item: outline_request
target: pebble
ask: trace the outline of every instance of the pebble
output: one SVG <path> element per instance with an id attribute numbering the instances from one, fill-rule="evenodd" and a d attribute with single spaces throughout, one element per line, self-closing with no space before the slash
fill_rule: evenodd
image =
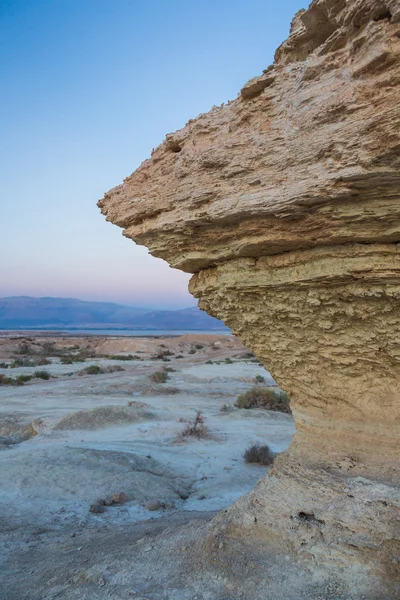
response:
<path id="1" fill-rule="evenodd" d="M 160 501 L 156 500 L 150 500 L 145 503 L 145 508 L 150 511 L 161 510 L 159 509 L 163 508 L 163 504 Z"/>
<path id="2" fill-rule="evenodd" d="M 105 507 L 102 505 L 97 503 L 93 503 L 95 504 L 90 505 L 89 511 L 92 513 L 98 514 L 106 512 L 105 511 Z"/>

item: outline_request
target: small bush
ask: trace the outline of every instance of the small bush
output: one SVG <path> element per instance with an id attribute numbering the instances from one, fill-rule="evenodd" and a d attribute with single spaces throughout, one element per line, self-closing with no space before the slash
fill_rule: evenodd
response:
<path id="1" fill-rule="evenodd" d="M 168 373 L 164 370 L 162 371 L 158 371 L 152 374 L 151 376 L 151 380 L 156 383 L 166 383 L 166 382 L 169 378 Z"/>
<path id="2" fill-rule="evenodd" d="M 189 354 L 195 354 L 196 352 L 196 350 L 194 349 L 190 349 L 188 353 Z"/>
<path id="3" fill-rule="evenodd" d="M 32 359 L 24 358 L 17 358 L 10 364 L 10 368 L 26 367 L 41 366 L 51 364 L 51 361 L 44 357 L 39 357 L 35 358 L 30 358 Z"/>
<path id="4" fill-rule="evenodd" d="M 255 382 L 258 383 L 265 383 L 265 379 L 264 377 L 260 375 L 256 375 L 255 378 Z"/>
<path id="5" fill-rule="evenodd" d="M 233 362 L 229 357 L 225 359 L 225 363 L 228 364 L 233 364 Z"/>
<path id="6" fill-rule="evenodd" d="M 222 405 L 220 409 L 220 412 L 232 412 L 230 411 L 234 410 L 234 406 L 231 404 L 226 404 L 226 403 Z"/>
<path id="7" fill-rule="evenodd" d="M 253 407 L 260 407 L 269 410 L 279 411 L 290 414 L 289 399 L 286 393 L 278 390 L 267 388 L 255 387 L 242 394 L 239 395 L 235 403 L 236 407 L 245 409 L 249 409 Z"/>
<path id="8" fill-rule="evenodd" d="M 73 361 L 72 357 L 62 357 L 60 360 L 61 364 L 73 364 L 74 360 Z"/>
<path id="9" fill-rule="evenodd" d="M 33 377 L 35 378 L 39 378 L 45 380 L 49 380 L 51 375 L 50 374 L 49 372 L 45 370 L 40 370 L 42 371 L 36 371 L 33 373 Z"/>
<path id="10" fill-rule="evenodd" d="M 18 378 L 7 377 L 4 375 L 0 375 L 0 385 L 14 385 L 12 386 L 19 385 L 23 385 L 24 383 L 23 381 Z"/>
<path id="11" fill-rule="evenodd" d="M 8 363 L 2 362 L 0 362 L 0 368 L 4 368 L 4 369 L 8 368 Z"/>
<path id="12" fill-rule="evenodd" d="M 205 364 L 213 364 L 213 361 L 211 360 L 207 360 Z"/>
<path id="13" fill-rule="evenodd" d="M 119 365 L 112 365 L 106 367 L 103 372 L 110 373 L 117 372 L 121 372 L 126 370 L 121 366 Z"/>
<path id="14" fill-rule="evenodd" d="M 184 356 L 180 354 L 175 356 L 176 359 L 180 359 L 184 358 Z"/>
<path id="15" fill-rule="evenodd" d="M 79 371 L 78 375 L 84 375 L 88 374 L 91 375 L 95 375 L 104 373 L 104 371 L 97 365 L 91 365 L 87 367 L 80 371 Z"/>
<path id="16" fill-rule="evenodd" d="M 181 438 L 194 437 L 198 439 L 206 439 L 210 437 L 209 430 L 205 422 L 205 419 L 201 412 L 202 411 L 197 411 L 194 419 L 186 424 L 183 430 L 178 437 Z"/>
<path id="17" fill-rule="evenodd" d="M 195 347 L 196 349 L 200 350 L 204 348 L 204 346 L 200 344 L 196 344 Z"/>
<path id="18" fill-rule="evenodd" d="M 24 383 L 29 381 L 32 380 L 33 376 L 31 375 L 19 375 L 17 378 L 17 380 L 22 381 Z"/>
<path id="19" fill-rule="evenodd" d="M 163 350 L 154 355 L 150 358 L 153 360 L 161 359 L 161 360 L 165 358 L 173 355 L 173 353 L 171 351 L 167 350 Z"/>
<path id="20" fill-rule="evenodd" d="M 129 354 L 127 355 L 118 355 L 110 356 L 109 358 L 112 360 L 128 361 L 137 360 L 141 360 L 140 356 Z"/>
<path id="21" fill-rule="evenodd" d="M 16 353 L 22 355 L 26 355 L 31 353 L 31 346 L 26 342 L 22 342 L 18 347 Z"/>
<path id="22" fill-rule="evenodd" d="M 175 369 L 171 367 L 164 367 L 163 371 L 168 373 L 172 372 L 176 372 L 176 369 Z"/>
<path id="23" fill-rule="evenodd" d="M 268 446 L 269 445 L 262 445 L 259 443 L 255 443 L 246 449 L 243 455 L 245 461 L 250 464 L 271 465 L 273 462 L 275 457 Z"/>

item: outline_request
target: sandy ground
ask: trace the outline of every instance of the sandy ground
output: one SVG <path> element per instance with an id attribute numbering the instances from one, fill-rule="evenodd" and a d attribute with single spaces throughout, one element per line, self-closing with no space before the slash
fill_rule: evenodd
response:
<path id="1" fill-rule="evenodd" d="M 0 385 L 0 512 L 0 598 L 6 600 L 128 598 L 156 599 L 217 598 L 247 598 L 214 575 L 218 580 L 202 584 L 205 574 L 195 576 L 183 558 L 215 514 L 249 491 L 266 472 L 266 467 L 245 464 L 243 453 L 248 444 L 259 441 L 268 444 L 274 452 L 281 452 L 289 445 L 294 429 L 291 416 L 257 409 L 220 411 L 224 404 L 233 404 L 238 394 L 254 386 L 256 375 L 264 376 L 266 386 L 275 384 L 269 374 L 230 336 L 186 336 L 172 340 L 101 339 L 90 342 L 96 355 L 85 362 L 62 365 L 56 356 L 48 366 L 0 369 L 0 374 L 16 376 L 44 368 L 54 376 L 48 382 L 37 378 L 21 386 Z M 210 434 L 208 439 L 180 439 L 179 434 L 197 410 L 202 410 Z M 92 502 L 125 491 L 127 502 L 107 507 L 102 515 L 88 512 Z M 125 371 L 81 376 L 77 373 L 89 365 L 99 365 L 102 369 L 119 364 Z M 110 360 L 97 355 L 141 352 L 141 361 Z M 154 384 L 150 375 L 164 367 L 173 368 L 166 383 Z M 0 348 L 1 360 L 10 360 L 17 344 L 5 340 Z M 150 359 L 161 349 L 172 352 L 167 361 Z M 163 563 L 167 552 L 175 574 Z M 149 510 L 149 502 L 162 504 L 157 510 Z"/>

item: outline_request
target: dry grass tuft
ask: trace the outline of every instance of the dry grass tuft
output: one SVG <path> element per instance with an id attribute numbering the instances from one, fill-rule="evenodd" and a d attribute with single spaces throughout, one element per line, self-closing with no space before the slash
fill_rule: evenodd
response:
<path id="1" fill-rule="evenodd" d="M 273 452 L 270 449 L 268 445 L 262 445 L 259 443 L 255 443 L 247 448 L 244 453 L 243 456 L 246 462 L 250 464 L 258 464 L 266 466 L 272 464 L 274 460 L 275 456 Z"/>
<path id="2" fill-rule="evenodd" d="M 285 413 L 291 414 L 289 403 L 289 399 L 286 393 L 278 389 L 264 388 L 256 386 L 245 393 L 239 395 L 235 403 L 236 408 L 249 409 L 255 407 L 263 408 L 267 410 L 278 411 Z"/>
<path id="3" fill-rule="evenodd" d="M 187 423 L 182 431 L 178 435 L 178 439 L 182 439 L 190 437 L 193 437 L 197 439 L 209 439 L 211 436 L 208 427 L 205 422 L 205 418 L 201 412 L 202 411 L 196 411 L 195 418 Z"/>

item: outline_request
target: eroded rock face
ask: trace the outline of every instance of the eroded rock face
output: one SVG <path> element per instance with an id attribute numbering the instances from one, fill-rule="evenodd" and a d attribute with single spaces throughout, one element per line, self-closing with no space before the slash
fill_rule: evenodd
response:
<path id="1" fill-rule="evenodd" d="M 329 571 L 351 568 L 359 590 L 369 597 L 392 597 L 398 571 L 399 532 L 396 511 L 400 479 L 398 437 L 400 397 L 400 83 L 400 5 L 398 0 L 314 0 L 308 10 L 296 14 L 288 40 L 277 50 L 274 64 L 245 85 L 237 99 L 189 122 L 182 130 L 170 135 L 124 183 L 106 194 L 99 204 L 107 219 L 124 228 L 124 234 L 179 269 L 194 273 L 189 287 L 203 309 L 224 321 L 252 349 L 291 397 L 297 433 L 291 446 L 257 488 L 217 519 L 208 538 L 212 550 L 215 539 L 247 532 L 275 547 L 315 561 Z"/>

